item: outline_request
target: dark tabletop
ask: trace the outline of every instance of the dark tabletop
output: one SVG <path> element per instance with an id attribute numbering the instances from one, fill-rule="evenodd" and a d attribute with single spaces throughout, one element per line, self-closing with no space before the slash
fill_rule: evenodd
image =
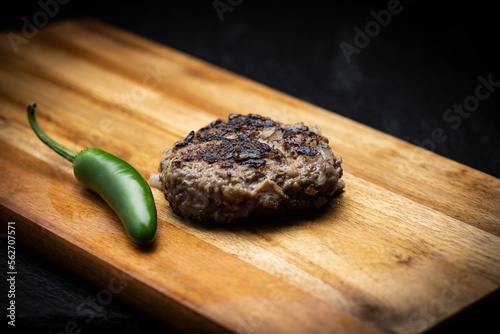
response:
<path id="1" fill-rule="evenodd" d="M 4 5 L 0 14 L 0 30 L 15 31 L 41 11 L 47 12 L 51 23 L 74 17 L 92 17 L 169 46 L 304 100 L 425 148 L 496 177 L 500 177 L 500 68 L 498 64 L 500 57 L 498 11 L 490 5 L 474 2 L 438 6 L 435 2 L 393 0 L 377 2 L 371 1 L 332 5 L 317 1 L 259 1 L 243 0 L 154 2 L 144 1 L 125 3 L 121 1 L 43 0 Z M 166 331 L 155 322 L 118 300 L 113 300 L 104 307 L 97 309 L 90 321 L 88 314 L 80 315 L 77 309 L 94 298 L 99 290 L 35 254 L 17 243 L 16 256 L 18 271 L 16 278 L 16 328 L 29 327 L 37 332 L 63 333 L 68 322 L 74 321 L 82 333 Z M 499 332 L 496 315 L 500 305 L 500 294 L 498 290 L 430 331 L 436 333 L 467 332 L 481 325 L 492 326 L 492 332 Z M 7 278 L 7 259 L 6 236 L 2 234 L 0 249 L 1 260 L 0 281 L 3 314 L 6 310 Z M 1 325 L 6 327 L 7 319 L 3 315 Z"/>

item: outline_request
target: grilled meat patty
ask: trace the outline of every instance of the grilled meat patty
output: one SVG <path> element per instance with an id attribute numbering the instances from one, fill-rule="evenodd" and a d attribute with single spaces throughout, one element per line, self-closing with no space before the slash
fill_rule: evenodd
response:
<path id="1" fill-rule="evenodd" d="M 162 190 L 172 209 L 183 218 L 206 222 L 217 222 L 230 223 L 242 218 L 270 218 L 296 210 L 323 207 L 335 193 L 343 189 L 341 157 L 333 154 L 326 138 L 317 126 L 309 127 L 301 123 L 290 125 L 283 125 L 270 119 L 254 114 L 245 115 L 233 114 L 224 120 L 219 119 L 195 132 L 193 131 L 183 140 L 176 142 L 173 147 L 164 152 L 159 167 L 159 174 L 152 174 L 150 180 L 151 185 Z"/>

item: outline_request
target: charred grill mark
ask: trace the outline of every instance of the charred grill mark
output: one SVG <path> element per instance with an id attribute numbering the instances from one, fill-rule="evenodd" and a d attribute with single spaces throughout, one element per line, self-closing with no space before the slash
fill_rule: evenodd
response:
<path id="1" fill-rule="evenodd" d="M 194 133 L 196 132 L 192 131 L 191 131 L 185 139 L 184 141 L 186 142 L 190 142 L 192 141 L 194 137 Z"/>
<path id="2" fill-rule="evenodd" d="M 285 145 L 286 150 L 289 152 L 294 152 L 302 155 L 313 156 L 317 154 L 317 150 L 313 147 L 317 147 L 319 135 L 314 132 L 309 130 L 308 126 L 302 126 L 299 128 L 293 126 L 283 130 L 283 138 Z"/>
<path id="3" fill-rule="evenodd" d="M 242 130 L 246 131 L 257 130 L 263 127 L 269 127 L 278 126 L 280 124 L 268 118 L 265 118 L 259 115 L 252 114 L 245 116 L 238 114 L 231 114 L 228 118 L 227 122 L 223 122 L 223 121 L 219 119 L 211 123 L 210 125 L 203 128 L 199 131 L 209 131 L 222 128 L 229 132 L 236 132 Z"/>
<path id="4" fill-rule="evenodd" d="M 221 138 L 213 143 L 209 143 L 208 146 L 202 148 L 197 151 L 197 158 L 201 159 L 211 164 L 217 162 L 221 162 L 224 167 L 227 168 L 234 163 L 238 163 L 255 167 L 262 167 L 266 164 L 264 158 L 270 155 L 269 153 L 274 153 L 267 144 L 252 140 L 238 138 L 236 139 Z"/>
<path id="5" fill-rule="evenodd" d="M 296 150 L 297 152 L 297 153 L 310 156 L 315 156 L 313 155 L 317 154 L 317 151 L 309 146 L 301 146 Z"/>
<path id="6" fill-rule="evenodd" d="M 267 159 L 283 160 L 283 152 L 272 148 L 267 144 L 257 140 L 263 128 L 275 127 L 275 131 L 281 132 L 284 145 L 285 153 L 294 156 L 300 155 L 313 156 L 317 154 L 316 148 L 320 136 L 305 126 L 294 126 L 284 127 L 279 123 L 256 114 L 250 114 L 246 116 L 238 114 L 231 114 L 226 121 L 218 119 L 196 132 L 191 131 L 185 139 L 175 144 L 174 150 L 188 150 L 180 160 L 187 162 L 194 160 L 202 160 L 211 164 L 220 163 L 222 168 L 230 168 L 236 163 L 257 168 L 265 166 Z M 196 152 L 190 147 L 195 147 L 202 144 Z"/>
<path id="7" fill-rule="evenodd" d="M 300 129 L 296 127 L 293 126 L 288 128 L 284 129 L 283 138 L 288 139 L 294 138 L 298 136 L 307 137 L 319 137 L 317 136 L 319 135 L 312 131 L 309 131 L 309 128 L 306 126 L 302 126 Z"/>
<path id="8" fill-rule="evenodd" d="M 199 143 L 211 141 L 218 141 L 225 140 L 224 136 L 222 135 L 226 134 L 224 131 L 218 134 L 205 134 L 201 132 L 198 132 L 196 135 L 196 139 L 198 142 Z"/>
<path id="9" fill-rule="evenodd" d="M 217 125 L 222 123 L 222 120 L 220 119 L 218 119 L 214 121 L 210 124 L 211 127 L 215 127 Z"/>
<path id="10" fill-rule="evenodd" d="M 265 120 L 265 118 L 257 114 L 249 114 L 248 117 L 253 119 L 260 120 Z"/>
<path id="11" fill-rule="evenodd" d="M 191 142 L 192 142 L 194 137 L 195 133 L 194 131 L 191 131 L 186 138 L 182 141 L 177 142 L 174 146 L 176 148 L 178 148 L 183 147 L 187 145 Z"/>
<path id="12" fill-rule="evenodd" d="M 202 159 L 208 162 L 209 163 L 213 163 L 218 160 L 224 160 L 226 159 L 221 159 L 221 155 L 220 153 L 216 153 L 216 150 L 212 147 L 206 147 L 208 148 L 203 148 L 199 150 L 198 149 L 197 155 Z"/>
<path id="13" fill-rule="evenodd" d="M 177 148 L 183 147 L 189 144 L 189 142 L 184 141 L 180 141 L 176 143 L 174 147 L 174 148 L 178 149 Z"/>

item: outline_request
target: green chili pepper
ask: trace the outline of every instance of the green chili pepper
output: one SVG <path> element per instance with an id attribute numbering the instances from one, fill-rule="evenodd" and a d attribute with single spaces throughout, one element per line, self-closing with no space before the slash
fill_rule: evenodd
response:
<path id="1" fill-rule="evenodd" d="M 78 153 L 60 145 L 50 138 L 40 127 L 35 117 L 36 104 L 28 105 L 28 118 L 31 126 L 39 138 L 47 145 L 63 157 L 73 163 L 74 174 L 77 180 L 84 186 L 97 193 L 111 207 L 121 220 L 129 236 L 136 242 L 140 244 L 149 244 L 155 236 L 157 225 L 157 214 L 154 199 L 149 185 L 136 169 L 126 162 L 98 148 L 87 148 Z"/>

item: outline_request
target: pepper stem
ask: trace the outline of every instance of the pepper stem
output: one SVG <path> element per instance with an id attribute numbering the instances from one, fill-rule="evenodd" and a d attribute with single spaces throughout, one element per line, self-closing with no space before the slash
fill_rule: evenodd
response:
<path id="1" fill-rule="evenodd" d="M 35 117 L 36 102 L 29 105 L 27 110 L 29 123 L 36 134 L 45 144 L 51 148 L 57 153 L 69 161 L 73 163 L 78 153 L 62 146 L 49 137 L 40 127 Z"/>

